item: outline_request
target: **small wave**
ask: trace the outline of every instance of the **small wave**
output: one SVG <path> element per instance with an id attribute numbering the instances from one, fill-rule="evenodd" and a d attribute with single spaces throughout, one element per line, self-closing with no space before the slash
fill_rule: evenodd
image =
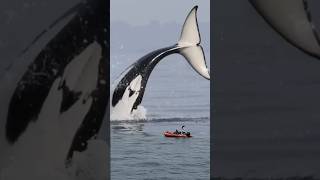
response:
<path id="1" fill-rule="evenodd" d="M 125 120 L 121 120 L 111 121 L 111 124 L 128 123 L 147 123 L 164 122 L 178 122 L 195 121 L 208 121 L 209 119 L 209 117 L 197 117 L 191 118 L 177 117 L 174 117 L 170 118 L 155 118 L 143 119 Z"/>
<path id="2" fill-rule="evenodd" d="M 153 167 L 157 166 L 161 166 L 162 164 L 158 162 L 152 162 L 154 161 L 150 162 L 146 162 L 138 163 L 136 165 L 143 167 L 151 167 L 149 166 Z"/>

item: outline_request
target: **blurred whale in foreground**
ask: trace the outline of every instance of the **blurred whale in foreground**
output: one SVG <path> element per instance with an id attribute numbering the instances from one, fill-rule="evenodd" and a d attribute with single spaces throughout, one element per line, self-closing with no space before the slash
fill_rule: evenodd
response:
<path id="1" fill-rule="evenodd" d="M 39 35 L 26 50 L 27 53 L 39 39 L 50 35 L 46 44 L 34 58 L 21 58 L 17 63 L 12 65 L 0 79 L 2 84 L 0 88 L 1 95 L 0 116 L 0 176 L 6 179 L 77 179 L 81 174 L 89 179 L 105 179 L 107 172 L 107 143 L 105 139 L 98 140 L 99 133 L 107 128 L 102 128 L 104 118 L 109 100 L 109 52 L 108 43 L 109 19 L 108 0 L 88 0 L 78 4 L 55 22 L 50 28 Z"/>
<path id="2" fill-rule="evenodd" d="M 312 21 L 312 17 L 308 7 L 308 3 L 307 0 L 248 0 L 255 8 L 259 13 L 267 22 L 276 31 L 285 39 L 290 43 L 301 50 L 310 55 L 319 59 L 320 57 L 320 40 L 314 25 Z"/>
<path id="3" fill-rule="evenodd" d="M 179 41 L 175 45 L 159 49 L 149 53 L 138 60 L 124 71 L 118 79 L 118 81 L 112 95 L 111 108 L 111 119 L 125 120 L 129 118 L 134 111 L 137 110 L 142 101 L 148 80 L 149 77 L 155 66 L 164 58 L 169 55 L 177 53 L 182 55 L 188 62 L 192 66 L 194 70 L 206 79 L 210 79 L 209 70 L 207 69 L 204 52 L 200 44 L 201 40 L 197 20 L 197 11 L 198 7 L 196 5 L 190 12 L 187 17 L 184 23 Z"/>

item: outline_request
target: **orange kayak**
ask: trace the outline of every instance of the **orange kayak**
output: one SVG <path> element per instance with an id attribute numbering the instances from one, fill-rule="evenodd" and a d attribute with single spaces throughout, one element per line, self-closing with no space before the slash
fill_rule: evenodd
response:
<path id="1" fill-rule="evenodd" d="M 173 132 L 167 131 L 165 132 L 164 133 L 165 138 L 166 137 L 171 137 L 182 138 L 186 138 L 193 137 L 191 135 L 181 134 L 177 134 Z"/>

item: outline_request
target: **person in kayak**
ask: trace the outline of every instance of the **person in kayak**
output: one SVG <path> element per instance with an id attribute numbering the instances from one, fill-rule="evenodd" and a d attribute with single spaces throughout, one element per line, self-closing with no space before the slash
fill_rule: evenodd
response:
<path id="1" fill-rule="evenodd" d="M 184 132 L 184 127 L 186 126 L 182 125 L 181 130 L 182 128 L 182 134 L 186 134 L 185 130 Z"/>
<path id="2" fill-rule="evenodd" d="M 176 129 L 174 133 L 175 134 L 183 134 L 189 136 L 190 136 L 190 132 L 188 132 L 184 131 L 184 127 L 186 126 L 182 125 L 182 128 L 181 126 L 182 131 L 180 131 Z"/>
<path id="3" fill-rule="evenodd" d="M 184 124 L 181 128 L 183 130 L 182 133 L 183 134 L 189 137 L 191 136 L 191 133 L 189 132 L 184 131 L 184 126 L 185 128 Z"/>
<path id="4" fill-rule="evenodd" d="M 177 130 L 173 133 L 176 134 L 185 134 L 186 133 L 183 128 L 186 127 L 184 125 L 181 127 L 182 131 L 180 131 L 176 129 Z"/>

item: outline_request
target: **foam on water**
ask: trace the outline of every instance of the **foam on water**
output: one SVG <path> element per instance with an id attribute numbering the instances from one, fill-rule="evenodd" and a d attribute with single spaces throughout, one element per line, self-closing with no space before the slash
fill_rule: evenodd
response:
<path id="1" fill-rule="evenodd" d="M 130 112 L 130 111 L 128 106 L 124 107 L 124 109 L 114 110 L 112 107 L 111 110 L 110 120 L 113 121 L 120 121 L 137 120 L 146 120 L 147 118 L 147 110 L 144 106 L 140 105 L 140 107 L 139 105 L 135 111 L 134 109 L 131 113 L 127 113 Z"/>

